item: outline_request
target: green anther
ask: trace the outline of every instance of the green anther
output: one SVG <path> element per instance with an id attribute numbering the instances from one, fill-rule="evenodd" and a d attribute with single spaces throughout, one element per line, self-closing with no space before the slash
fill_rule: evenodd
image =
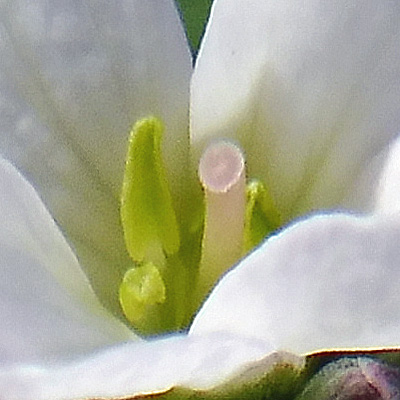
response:
<path id="1" fill-rule="evenodd" d="M 140 323 L 140 320 L 146 315 L 148 308 L 157 304 L 163 303 L 166 298 L 164 282 L 159 271 L 153 263 L 146 263 L 142 265 L 128 270 L 125 274 L 119 289 L 119 300 L 124 313 L 128 320 L 134 324 Z"/>
<path id="2" fill-rule="evenodd" d="M 178 226 L 161 154 L 161 142 L 163 130 L 162 122 L 153 116 L 138 121 L 131 131 L 121 198 L 121 217 L 127 250 L 134 261 L 154 261 L 149 254 L 154 248 L 161 248 L 168 254 L 174 254 L 179 250 L 180 242 Z"/>
<path id="3" fill-rule="evenodd" d="M 281 225 L 281 217 L 273 202 L 272 198 L 264 184 L 258 180 L 252 180 L 247 186 L 246 193 L 247 199 L 245 221 L 244 246 L 244 253 L 246 253 L 256 246 L 269 234 Z"/>

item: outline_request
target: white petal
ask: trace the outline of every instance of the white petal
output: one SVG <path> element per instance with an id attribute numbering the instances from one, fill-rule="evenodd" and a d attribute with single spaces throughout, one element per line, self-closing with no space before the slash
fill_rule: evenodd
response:
<path id="1" fill-rule="evenodd" d="M 106 313 L 95 297 L 76 259 L 53 221 L 33 189 L 8 162 L 0 159 L 0 275 L 0 364 L 4 366 L 16 362 L 27 362 L 69 358 L 78 354 L 84 354 L 96 348 L 124 340 L 133 339 L 134 335 L 121 323 Z"/>
<path id="2" fill-rule="evenodd" d="M 52 400 L 61 399 L 65 400 L 89 398 L 115 398 L 130 397 L 136 394 L 163 391 L 177 385 L 182 386 L 205 389 L 221 383 L 233 374 L 241 371 L 248 363 L 260 360 L 271 352 L 271 348 L 267 343 L 231 335 L 210 334 L 205 336 L 195 338 L 178 336 L 147 343 L 134 343 L 123 345 L 95 355 L 87 359 L 63 365 L 59 364 L 36 366 L 32 365 L 18 366 L 10 368 L 0 368 L 0 393 L 8 400 Z"/>
<path id="3" fill-rule="evenodd" d="M 37 0 L 5 0 L 0 5 L 0 147 L 2 155 L 14 162 L 35 186 L 53 215 L 63 228 L 77 250 L 82 263 L 89 271 L 95 287 L 101 293 L 114 298 L 122 273 L 130 262 L 124 247 L 119 219 L 119 198 L 129 129 L 136 119 L 152 114 L 162 117 L 166 125 L 165 155 L 168 161 L 169 173 L 175 177 L 174 184 L 178 186 L 187 152 L 187 124 L 189 81 L 191 70 L 191 58 L 179 18 L 172 0 L 125 0 L 111 1 Z M 109 275 L 95 272 L 108 267 Z"/>
<path id="4" fill-rule="evenodd" d="M 249 175 L 263 179 L 269 186 L 285 219 L 316 208 L 355 205 L 359 208 L 370 202 L 372 186 L 376 181 L 370 177 L 364 198 L 357 198 L 353 192 L 360 176 L 376 154 L 397 134 L 400 123 L 400 55 L 398 48 L 400 37 L 400 3 L 392 0 L 339 0 L 334 2 L 315 0 L 264 1 L 260 0 L 216 0 L 192 80 L 191 131 L 198 152 L 211 137 L 222 136 L 236 138 L 245 150 L 248 162 Z"/>
<path id="5" fill-rule="evenodd" d="M 375 217 L 360 219 L 350 216 L 333 215 L 317 217 L 294 225 L 266 242 L 226 275 L 214 290 L 196 318 L 191 330 L 192 335 L 219 329 L 270 340 L 278 349 L 303 353 L 329 348 L 339 348 L 400 346 L 399 330 L 400 326 L 400 293 L 399 289 L 400 277 L 400 220 L 393 217 L 382 219 Z"/>
<path id="6" fill-rule="evenodd" d="M 375 212 L 388 214 L 393 213 L 399 213 L 400 209 L 400 139 L 397 139 L 393 146 L 392 146 L 389 154 L 386 160 L 383 172 L 380 181 L 380 185 L 378 186 L 376 196 L 377 196 Z"/>

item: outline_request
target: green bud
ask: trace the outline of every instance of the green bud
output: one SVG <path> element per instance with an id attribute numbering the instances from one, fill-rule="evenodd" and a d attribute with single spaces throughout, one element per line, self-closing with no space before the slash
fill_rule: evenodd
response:
<path id="1" fill-rule="evenodd" d="M 339 400 L 381 400 L 398 399 L 400 395 L 400 371 L 379 360 L 367 357 L 346 357 L 330 363 L 323 367 L 320 372 L 311 379 L 300 396 L 295 400 L 328 400 L 332 399 Z"/>

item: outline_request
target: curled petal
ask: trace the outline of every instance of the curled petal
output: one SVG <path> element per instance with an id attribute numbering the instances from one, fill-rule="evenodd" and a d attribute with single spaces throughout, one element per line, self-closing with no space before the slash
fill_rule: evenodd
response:
<path id="1" fill-rule="evenodd" d="M 362 218 L 339 215 L 326 215 L 317 217 L 295 224 L 267 241 L 223 277 L 197 316 L 191 328 L 191 334 L 201 334 L 219 329 L 270 340 L 277 349 L 303 353 L 332 348 L 370 348 L 399 346 L 400 315 L 398 306 L 400 299 L 398 284 L 400 277 L 399 261 L 400 255 L 399 239 L 400 222 L 397 217 L 380 218 L 376 217 Z"/>
<path id="2" fill-rule="evenodd" d="M 9 163 L 0 158 L 0 213 L 1 217 L 0 232 L 0 318 L 1 322 L 0 337 L 0 364 L 4 367 L 10 364 L 22 362 L 38 362 L 54 360 L 64 360 L 78 355 L 82 355 L 100 347 L 122 341 L 135 339 L 134 335 L 121 323 L 109 315 L 99 303 L 92 290 L 75 257 L 57 227 L 33 189 Z"/>
<path id="3" fill-rule="evenodd" d="M 146 343 L 131 343 L 106 350 L 91 357 L 66 364 L 50 364 L 15 366 L 8 368 L 0 368 L 0 389 L 3 396 L 9 400 L 48 400 L 52 399 L 75 400 L 86 398 L 129 398 L 135 395 L 163 392 L 177 386 L 200 389 L 209 389 L 229 379 L 233 374 L 241 372 L 247 364 L 263 359 L 272 350 L 268 343 L 232 335 L 214 333 L 200 337 L 177 336 Z"/>

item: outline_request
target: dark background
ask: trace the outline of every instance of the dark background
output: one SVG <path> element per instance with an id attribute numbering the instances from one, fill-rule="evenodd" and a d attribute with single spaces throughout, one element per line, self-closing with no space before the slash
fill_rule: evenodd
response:
<path id="1" fill-rule="evenodd" d="M 191 45 L 192 51 L 195 56 L 198 50 L 208 17 L 213 0 L 175 0 L 180 10 L 183 21 L 184 22 L 188 38 Z"/>

